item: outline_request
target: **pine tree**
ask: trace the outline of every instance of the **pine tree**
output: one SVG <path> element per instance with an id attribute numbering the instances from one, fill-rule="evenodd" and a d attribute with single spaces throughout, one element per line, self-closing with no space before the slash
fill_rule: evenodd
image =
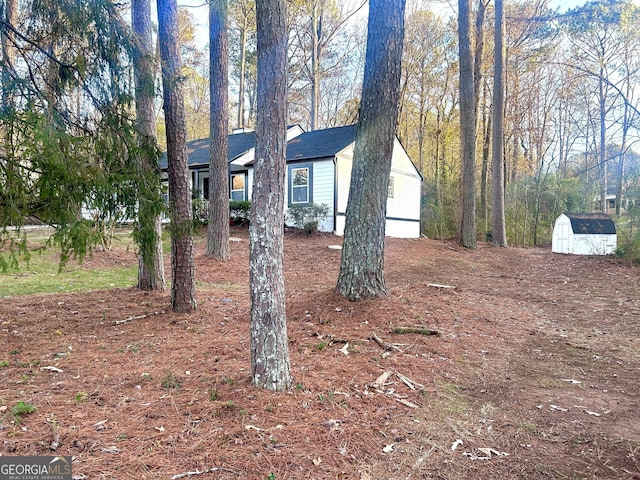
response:
<path id="1" fill-rule="evenodd" d="M 384 242 L 388 185 L 395 137 L 400 90 L 400 83 L 404 30 L 405 0 L 370 0 L 367 45 L 362 97 L 360 108 L 347 210 L 341 265 L 337 286 L 337 290 L 342 296 L 352 301 L 387 294 L 384 279 Z"/>
<path id="2" fill-rule="evenodd" d="M 228 57 L 227 32 L 228 28 L 227 14 L 227 0 L 212 0 L 209 6 L 210 82 L 210 119 L 209 214 L 207 254 L 222 260 L 228 260 L 230 256 L 229 241 L 229 191 L 228 158 Z"/>
<path id="3" fill-rule="evenodd" d="M 250 285 L 251 307 L 250 333 L 251 345 L 251 376 L 253 385 L 275 391 L 286 390 L 292 385 L 286 324 L 283 260 L 284 214 L 284 197 L 286 162 L 286 139 L 287 47 L 286 0 L 257 0 L 257 25 L 258 76 L 255 172 L 249 232 L 250 236 Z"/>
<path id="4" fill-rule="evenodd" d="M 177 6 L 175 0 L 157 0 L 157 5 L 159 24 L 159 38 L 162 67 L 163 94 L 167 144 L 167 152 L 169 183 L 172 275 L 171 300 L 171 307 L 174 312 L 188 313 L 197 309 L 196 299 L 192 227 L 192 209 L 186 146 L 186 130 L 184 112 L 184 102 L 181 84 L 182 66 L 178 38 Z"/>

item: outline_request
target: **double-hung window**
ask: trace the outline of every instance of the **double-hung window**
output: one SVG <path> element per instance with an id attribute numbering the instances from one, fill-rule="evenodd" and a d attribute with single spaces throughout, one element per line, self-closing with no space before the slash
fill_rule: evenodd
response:
<path id="1" fill-rule="evenodd" d="M 236 201 L 242 201 L 246 200 L 246 187 L 245 189 L 246 181 L 246 173 L 240 173 L 238 174 L 232 174 L 230 177 L 230 196 L 231 200 Z"/>
<path id="2" fill-rule="evenodd" d="M 306 164 L 304 165 L 291 165 L 288 167 L 289 205 L 301 204 L 309 204 L 313 202 L 312 195 L 312 164 Z"/>

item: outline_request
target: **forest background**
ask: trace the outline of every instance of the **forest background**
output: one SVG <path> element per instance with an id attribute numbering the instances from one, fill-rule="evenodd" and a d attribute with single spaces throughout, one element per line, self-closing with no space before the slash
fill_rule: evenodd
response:
<path id="1" fill-rule="evenodd" d="M 611 213 L 618 219 L 620 254 L 638 256 L 637 233 L 640 165 L 634 149 L 638 141 L 638 88 L 640 57 L 637 2 L 529 2 L 507 2 L 505 17 L 505 209 L 508 244 L 526 246 L 550 244 L 554 220 L 562 211 Z M 457 5 L 447 2 L 413 1 L 408 4 L 398 136 L 423 176 L 423 234 L 437 239 L 457 236 L 461 212 Z M 289 120 L 308 129 L 332 127 L 356 122 L 364 57 L 367 5 L 355 0 L 333 1 L 290 2 L 290 25 Z M 479 82 L 476 172 L 478 239 L 491 240 L 491 127 L 493 72 L 493 10 L 491 2 L 474 2 L 475 54 L 482 41 Z M 255 123 L 255 32 L 250 26 L 254 8 L 249 0 L 230 2 L 230 127 L 251 128 Z M 183 3 L 183 52 L 187 60 L 187 122 L 190 139 L 207 138 L 208 100 L 205 23 L 202 3 L 194 1 Z"/>
<path id="2" fill-rule="evenodd" d="M 637 155 L 640 59 L 640 19 L 637 2 L 608 0 L 583 3 L 532 0 L 506 3 L 504 24 L 505 70 L 504 161 L 506 230 L 509 244 L 526 246 L 550 244 L 554 219 L 564 211 L 586 212 L 603 211 L 617 216 L 620 253 L 639 258 L 640 159 Z M 407 6 L 398 136 L 423 176 L 422 230 L 425 235 L 438 239 L 458 236 L 461 219 L 461 174 L 457 7 L 448 2 L 411 1 Z M 69 150 L 80 151 L 78 134 L 109 129 L 118 123 L 120 141 L 126 142 L 125 118 L 107 111 L 104 106 L 132 95 L 131 65 L 117 63 L 126 57 L 129 14 L 127 3 L 99 2 L 106 18 L 87 21 L 88 31 L 71 38 L 60 25 L 47 31 L 47 22 L 38 23 L 32 8 L 39 9 L 43 19 L 56 2 L 19 2 L 21 12 L 31 11 L 31 17 L 17 18 L 21 58 L 27 63 L 38 55 L 41 64 L 30 71 L 19 63 L 3 89 L 26 106 L 39 102 L 53 104 L 69 144 L 58 142 L 54 148 L 69 163 Z M 366 2 L 358 0 L 290 0 L 289 5 L 289 53 L 288 90 L 289 124 L 299 124 L 308 130 L 355 123 L 357 119 L 366 35 Z M 473 37 L 478 98 L 475 171 L 477 234 L 479 240 L 491 239 L 491 144 L 494 11 L 492 1 L 472 1 Z M 180 33 L 188 140 L 209 137 L 208 47 L 205 40 L 207 3 L 190 0 L 180 10 Z M 230 128 L 254 128 L 256 115 L 256 83 L 255 4 L 250 0 L 229 1 Z M 113 185 L 120 174 L 126 176 L 126 164 L 118 173 L 118 141 L 103 135 L 102 141 L 92 141 L 92 154 L 106 157 L 99 169 L 111 161 L 108 175 L 86 168 L 84 177 L 104 175 L 103 185 Z M 28 141 L 46 149 L 54 130 L 40 130 L 39 134 L 23 136 L 23 144 L 12 145 L 11 150 L 31 154 Z M 25 111 L 19 119 L 3 120 L 25 133 L 29 123 L 44 122 Z M 99 37 L 103 45 L 93 54 L 103 63 L 91 64 L 90 51 L 78 52 L 73 43 L 89 45 Z M 97 191 L 68 175 L 70 197 Z M 39 198 L 40 218 L 46 222 L 56 208 L 51 198 Z M 165 137 L 160 95 L 156 107 L 158 139 L 162 150 Z M 2 226 L 9 225 L 17 215 L 9 204 L 3 205 Z M 26 87 L 30 78 L 42 76 L 41 88 Z M 63 249 L 73 249 L 73 235 L 65 235 Z M 111 82 L 96 81 L 110 69 Z M 4 174 L 11 179 L 11 163 L 6 163 Z M 132 111 L 122 102 L 119 113 Z M 70 19 L 67 26 L 81 19 Z"/>

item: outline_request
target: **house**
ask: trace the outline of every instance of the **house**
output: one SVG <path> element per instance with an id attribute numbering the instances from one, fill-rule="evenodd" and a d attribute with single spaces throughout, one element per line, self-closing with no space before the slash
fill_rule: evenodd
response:
<path id="1" fill-rule="evenodd" d="M 556 219 L 552 237 L 552 252 L 559 253 L 582 255 L 606 255 L 613 254 L 617 245 L 617 237 L 615 224 L 609 215 L 600 213 L 571 213 L 565 212 Z"/>
<path id="2" fill-rule="evenodd" d="M 329 208 L 329 216 L 317 227 L 322 231 L 343 235 L 356 131 L 356 125 L 346 126 L 305 132 L 297 125 L 288 128 L 287 135 L 285 208 L 294 205 L 326 204 Z M 394 145 L 388 192 L 386 230 L 387 237 L 414 238 L 420 237 L 421 175 L 396 137 Z M 229 167 L 230 199 L 235 200 L 250 200 L 253 184 L 253 163 L 255 152 L 255 131 L 229 134 Z M 208 200 L 208 168 L 209 146 L 208 139 L 188 142 L 189 165 L 194 192 Z M 161 167 L 166 171 L 166 158 L 161 161 Z"/>
<path id="3" fill-rule="evenodd" d="M 606 212 L 610 214 L 616 214 L 616 205 L 618 200 L 617 196 L 618 190 L 618 185 L 608 185 L 605 198 L 606 206 Z M 621 213 L 625 214 L 628 207 L 628 199 L 624 196 L 624 189 L 620 201 L 621 202 L 620 209 Z M 594 211 L 601 211 L 601 198 L 598 194 L 593 200 Z"/>

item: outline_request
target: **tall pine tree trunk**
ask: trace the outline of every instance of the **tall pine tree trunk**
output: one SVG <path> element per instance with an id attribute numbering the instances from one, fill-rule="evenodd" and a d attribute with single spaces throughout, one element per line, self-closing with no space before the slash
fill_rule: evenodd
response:
<path id="1" fill-rule="evenodd" d="M 174 312 L 188 313 L 196 310 L 196 297 L 192 229 L 193 229 L 190 181 L 187 163 L 186 132 L 182 84 L 182 65 L 179 44 L 176 0 L 157 0 L 157 5 L 159 24 L 159 38 L 162 67 L 163 95 L 166 131 L 170 205 L 172 278 L 171 297 L 171 307 Z"/>
<path id="2" fill-rule="evenodd" d="M 283 260 L 284 214 L 284 197 L 286 162 L 286 137 L 287 115 L 286 101 L 287 87 L 287 47 L 286 0 L 258 0 L 256 4 L 258 71 L 256 149 L 253 194 L 250 218 L 250 286 L 251 308 L 250 331 L 252 384 L 275 392 L 287 389 L 292 385 L 286 323 Z"/>
<path id="3" fill-rule="evenodd" d="M 16 48 L 13 45 L 13 33 L 4 23 L 0 28 L 0 38 L 2 50 L 1 80 L 1 103 L 0 107 L 3 111 L 8 113 L 15 108 L 12 90 L 12 72 L 14 68 Z M 2 142 L 0 142 L 0 155 L 6 158 L 6 170 L 13 170 L 15 162 L 14 156 L 12 122 L 7 122 L 6 127 L 0 134 L 2 137 Z M 3 6 L 0 2 L 0 18 L 9 25 L 16 27 L 18 20 L 18 0 L 5 0 Z"/>
<path id="4" fill-rule="evenodd" d="M 599 87 L 599 147 L 600 193 L 600 211 L 603 213 L 607 213 L 608 209 L 607 201 L 608 179 L 608 174 L 606 152 L 606 112 L 606 96 L 607 94 L 605 86 L 604 76 L 605 74 L 603 66 L 600 66 Z"/>
<path id="5" fill-rule="evenodd" d="M 318 122 L 319 118 L 320 93 L 321 61 L 320 40 L 322 33 L 322 15 L 321 8 L 318 1 L 314 0 L 312 3 L 311 26 L 311 70 L 310 74 L 311 78 L 311 101 L 310 124 L 310 129 L 315 130 L 319 128 Z"/>
<path id="6" fill-rule="evenodd" d="M 132 27 L 136 42 L 133 59 L 135 86 L 136 117 L 140 138 L 141 153 L 139 159 L 140 180 L 137 237 L 139 252 L 138 288 L 145 290 L 165 289 L 165 279 L 162 243 L 162 229 L 160 213 L 162 204 L 160 192 L 160 170 L 157 159 L 156 134 L 154 103 L 155 99 L 153 47 L 150 0 L 132 0 L 131 10 L 132 18 Z"/>
<path id="7" fill-rule="evenodd" d="M 207 254 L 222 260 L 230 259 L 229 238 L 229 186 L 228 163 L 228 83 L 227 0 L 211 0 L 209 19 L 210 49 L 210 122 L 209 195 L 209 213 Z"/>
<path id="8" fill-rule="evenodd" d="M 245 80 L 247 40 L 247 22 L 245 17 L 243 28 L 242 26 L 240 37 L 240 61 L 239 59 L 240 67 L 239 78 L 238 99 L 237 122 L 237 128 L 244 128 L 245 124 L 244 110 L 245 108 Z"/>
<path id="9" fill-rule="evenodd" d="M 459 12 L 458 27 L 459 41 L 460 110 L 462 169 L 462 206 L 460 232 L 461 244 L 467 248 L 476 248 L 475 181 L 475 153 L 476 129 L 474 75 L 470 33 L 471 26 L 470 17 L 470 10 L 471 0 L 458 0 Z"/>
<path id="10" fill-rule="evenodd" d="M 503 132 L 504 112 L 504 52 L 503 41 L 504 37 L 503 10 L 503 0 L 495 0 L 495 47 L 493 109 L 492 167 L 492 244 L 506 248 L 507 242 L 505 220 L 504 189 L 504 136 Z"/>
<path id="11" fill-rule="evenodd" d="M 482 159 L 480 185 L 480 210 L 481 218 L 484 224 L 483 225 L 485 233 L 489 231 L 488 206 L 488 179 L 490 152 L 492 129 L 492 110 L 490 107 L 489 112 L 483 112 L 482 119 Z"/>
<path id="12" fill-rule="evenodd" d="M 2 69 L 1 73 L 2 91 L 2 108 L 12 107 L 11 82 L 12 69 L 14 68 L 15 56 L 15 48 L 13 45 L 13 34 L 8 27 L 3 24 L 0 28 L 0 37 L 2 49 Z M 13 27 L 17 27 L 18 17 L 18 0 L 4 0 L 4 5 L 0 5 L 0 12 L 2 20 Z"/>
<path id="13" fill-rule="evenodd" d="M 477 122 L 479 112 L 478 114 L 478 109 L 480 97 L 480 90 L 482 82 L 482 75 L 484 55 L 484 23 L 486 10 L 489 0 L 478 0 L 478 9 L 475 21 L 475 44 L 474 67 L 474 110 Z"/>
<path id="14" fill-rule="evenodd" d="M 337 286 L 338 293 L 348 299 L 354 301 L 387 294 L 384 278 L 384 242 L 389 178 L 396 130 L 400 90 L 401 67 L 404 32 L 404 20 L 405 0 L 370 0 L 367 43 L 362 96 L 355 145 L 348 202 L 341 265 Z"/>

